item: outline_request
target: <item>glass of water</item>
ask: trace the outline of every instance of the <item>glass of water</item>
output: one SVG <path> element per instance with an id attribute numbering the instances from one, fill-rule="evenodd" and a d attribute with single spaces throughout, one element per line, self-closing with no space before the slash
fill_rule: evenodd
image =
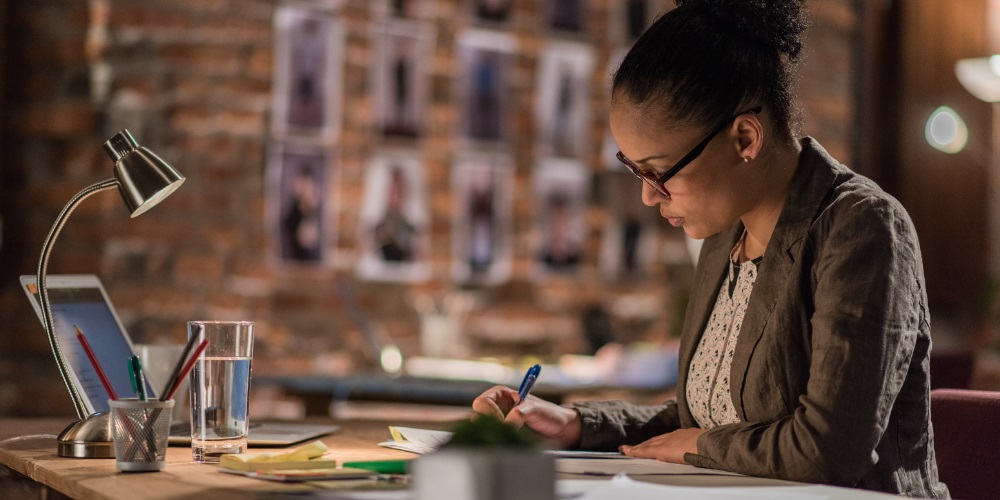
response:
<path id="1" fill-rule="evenodd" d="M 194 345 L 198 345 L 203 338 L 208 340 L 207 346 L 194 365 L 190 380 L 190 394 L 192 450 L 193 457 L 196 462 L 219 463 L 222 454 L 246 452 L 249 423 L 248 418 L 248 401 L 252 359 L 254 321 L 188 321 L 188 335 L 198 337 Z"/>

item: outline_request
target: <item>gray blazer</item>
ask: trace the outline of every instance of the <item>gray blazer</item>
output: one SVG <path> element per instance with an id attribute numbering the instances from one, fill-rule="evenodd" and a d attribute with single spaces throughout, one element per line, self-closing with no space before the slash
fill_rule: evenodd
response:
<path id="1" fill-rule="evenodd" d="M 731 370 L 731 397 L 741 422 L 712 428 L 699 437 L 697 454 L 687 454 L 684 459 L 697 466 L 729 470 L 749 475 L 854 487 L 922 497 L 949 498 L 948 488 L 938 480 L 930 416 L 929 377 L 930 326 L 920 251 L 914 227 L 902 206 L 868 179 L 835 162 L 814 139 L 805 138 L 793 184 L 763 258 L 737 342 Z M 634 444 L 675 429 L 697 426 L 684 399 L 688 369 L 727 269 L 729 254 L 743 230 L 741 223 L 704 241 L 681 336 L 677 398 L 660 406 L 638 406 L 619 401 L 576 404 L 583 423 L 582 449 L 614 449 L 620 444 Z"/>

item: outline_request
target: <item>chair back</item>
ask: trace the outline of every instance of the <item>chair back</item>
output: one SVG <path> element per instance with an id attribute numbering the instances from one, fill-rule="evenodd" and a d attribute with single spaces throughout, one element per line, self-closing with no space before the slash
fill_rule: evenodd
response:
<path id="1" fill-rule="evenodd" d="M 974 353 L 970 350 L 961 350 L 949 351 L 936 349 L 931 352 L 930 367 L 930 377 L 931 389 L 947 388 L 964 389 L 969 389 L 972 381 L 975 359 Z"/>
<path id="2" fill-rule="evenodd" d="M 934 436 L 934 444 L 940 480 L 947 485 L 953 498 L 971 500 L 1000 498 L 1000 417 L 1000 392 L 956 389 L 936 389 L 931 391 L 931 401 Z"/>

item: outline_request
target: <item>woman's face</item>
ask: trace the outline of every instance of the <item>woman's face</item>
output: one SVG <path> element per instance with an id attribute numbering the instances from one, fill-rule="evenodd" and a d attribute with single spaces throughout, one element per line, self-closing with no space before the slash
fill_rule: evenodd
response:
<path id="1" fill-rule="evenodd" d="M 746 182 L 744 163 L 738 155 L 737 140 L 729 126 L 714 137 L 701 154 L 664 183 L 669 196 L 665 196 L 643 181 L 642 200 L 646 206 L 658 206 L 661 215 L 676 227 L 682 227 L 687 235 L 696 239 L 708 237 L 730 227 L 745 211 L 749 188 Z M 610 117 L 611 131 L 623 155 L 632 160 L 643 173 L 663 174 L 709 134 L 710 130 L 704 128 L 665 123 L 652 117 L 624 99 L 612 102 Z"/>

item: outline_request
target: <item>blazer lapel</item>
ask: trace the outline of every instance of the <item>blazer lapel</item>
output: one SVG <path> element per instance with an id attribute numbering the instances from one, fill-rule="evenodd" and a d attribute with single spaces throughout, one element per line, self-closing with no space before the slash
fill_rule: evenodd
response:
<path id="1" fill-rule="evenodd" d="M 734 227 L 727 231 L 706 239 L 698 263 L 688 304 L 686 310 L 678 357 L 679 373 L 676 397 L 679 404 L 682 426 L 690 427 L 695 425 L 686 402 L 686 387 L 688 368 L 704 331 L 721 284 L 727 271 L 730 251 L 743 231 L 743 224 L 737 223 Z"/>
<path id="2" fill-rule="evenodd" d="M 835 162 L 812 138 L 801 139 L 803 145 L 797 170 L 777 224 L 766 249 L 745 313 L 732 360 L 730 382 L 731 396 L 736 410 L 741 420 L 746 421 L 746 402 L 742 396 L 747 382 L 746 376 L 753 351 L 761 340 L 770 317 L 791 273 L 795 262 L 796 246 L 806 234 L 816 215 L 819 207 L 836 178 Z"/>

